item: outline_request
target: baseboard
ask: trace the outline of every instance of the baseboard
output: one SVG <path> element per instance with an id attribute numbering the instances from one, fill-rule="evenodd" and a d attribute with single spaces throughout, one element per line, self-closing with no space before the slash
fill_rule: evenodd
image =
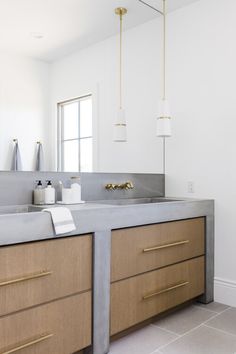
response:
<path id="1" fill-rule="evenodd" d="M 236 307 L 236 282 L 231 281 L 220 278 L 215 278 L 214 283 L 214 300 L 217 302 L 225 304 L 229 306 Z"/>

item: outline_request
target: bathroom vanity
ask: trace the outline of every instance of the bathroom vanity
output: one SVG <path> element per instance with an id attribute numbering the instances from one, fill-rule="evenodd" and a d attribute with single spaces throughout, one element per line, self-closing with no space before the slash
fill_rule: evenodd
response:
<path id="1" fill-rule="evenodd" d="M 205 290 L 205 275 L 204 271 L 205 255 L 205 218 L 196 218 L 192 219 L 184 220 L 118 230 L 112 232 L 111 282 L 111 335 L 116 334 L 155 315 L 203 294 Z"/>
<path id="2" fill-rule="evenodd" d="M 214 204 L 212 200 L 171 199 L 160 197 L 140 197 L 140 189 L 138 197 L 100 200 L 70 207 L 77 229 L 72 233 L 61 236 L 55 236 L 49 214 L 31 206 L 17 207 L 17 214 L 14 206 L 8 207 L 5 214 L 3 205 L 0 209 L 0 283 L 0 354 L 6 354 L 21 352 L 25 354 L 72 354 L 92 345 L 94 354 L 104 354 L 108 352 L 110 338 L 165 311 L 196 298 L 200 301 L 207 303 L 213 301 L 214 249 Z M 114 194 L 104 194 L 107 198 Z"/>

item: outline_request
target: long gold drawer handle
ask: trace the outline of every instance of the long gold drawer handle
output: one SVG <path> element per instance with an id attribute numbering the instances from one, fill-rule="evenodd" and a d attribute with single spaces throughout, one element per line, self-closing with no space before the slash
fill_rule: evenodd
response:
<path id="1" fill-rule="evenodd" d="M 145 296 L 144 295 L 143 300 L 150 299 L 148 298 L 154 297 L 161 294 L 172 291 L 173 290 L 183 287 L 189 284 L 188 280 L 187 282 L 184 282 L 168 288 L 162 290 Z"/>
<path id="2" fill-rule="evenodd" d="M 150 248 L 143 249 L 143 252 L 149 252 L 157 250 L 159 250 L 172 247 L 181 245 L 189 243 L 189 240 L 182 240 L 184 241 L 179 241 L 177 242 L 164 245 L 154 247 Z"/>
<path id="3" fill-rule="evenodd" d="M 31 341 L 24 344 L 22 344 L 12 349 L 2 352 L 0 352 L 0 354 L 11 354 L 21 350 L 29 347 L 39 343 L 48 339 L 52 337 L 54 335 L 52 334 L 44 334 L 46 335 L 41 335 L 41 336 Z"/>
<path id="4" fill-rule="evenodd" d="M 20 278 L 9 280 L 4 281 L 0 282 L 0 287 L 1 287 L 18 283 L 30 280 L 44 277 L 48 276 L 52 274 L 52 271 L 42 271 L 37 273 L 36 273 L 20 277 Z"/>

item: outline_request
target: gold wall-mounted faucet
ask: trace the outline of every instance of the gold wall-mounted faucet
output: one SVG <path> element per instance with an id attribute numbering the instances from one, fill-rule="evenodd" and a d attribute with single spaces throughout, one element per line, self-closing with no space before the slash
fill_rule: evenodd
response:
<path id="1" fill-rule="evenodd" d="M 127 181 L 129 182 L 126 182 L 122 184 L 116 184 L 110 183 L 105 185 L 105 189 L 113 191 L 111 190 L 129 190 L 134 189 L 134 186 L 132 182 L 131 181 Z"/>

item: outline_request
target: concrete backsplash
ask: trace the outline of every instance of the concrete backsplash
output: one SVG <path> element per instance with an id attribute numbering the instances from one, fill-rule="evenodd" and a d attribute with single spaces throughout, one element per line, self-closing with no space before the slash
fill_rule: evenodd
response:
<path id="1" fill-rule="evenodd" d="M 52 180 L 53 184 L 57 191 L 58 196 L 59 198 L 59 186 L 58 182 L 61 180 L 66 187 L 70 187 L 70 177 L 75 176 L 81 176 L 82 194 L 82 199 L 88 201 L 93 201 L 104 199 L 133 198 L 159 196 L 164 196 L 165 190 L 165 178 L 163 174 L 136 174 L 114 173 L 80 173 L 50 172 L 6 172 L 2 171 L 0 174 L 0 205 L 14 205 L 31 204 L 32 202 L 33 190 L 36 184 L 36 180 L 42 180 L 43 184 L 47 180 Z M 125 191 L 125 190 L 108 191 L 103 187 L 108 183 L 123 183 L 131 180 L 134 185 L 134 189 Z"/>

